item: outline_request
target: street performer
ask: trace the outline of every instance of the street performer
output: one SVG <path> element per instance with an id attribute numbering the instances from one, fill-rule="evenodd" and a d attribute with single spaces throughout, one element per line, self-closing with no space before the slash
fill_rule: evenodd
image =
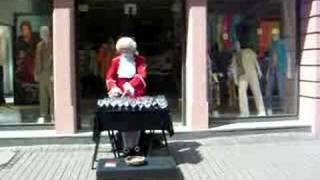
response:
<path id="1" fill-rule="evenodd" d="M 116 49 L 119 55 L 113 58 L 110 66 L 106 73 L 106 84 L 108 92 L 109 97 L 120 97 L 118 96 L 137 97 L 145 95 L 146 85 L 145 79 L 146 77 L 146 70 L 145 59 L 143 56 L 137 55 L 137 45 L 135 41 L 131 38 L 127 37 L 123 37 L 118 40 L 116 44 Z M 138 145 L 140 138 L 141 133 L 136 131 L 132 131 L 130 132 L 124 132 L 120 135 L 122 135 L 123 145 L 123 151 L 125 155 L 129 155 L 139 153 L 140 149 Z"/>

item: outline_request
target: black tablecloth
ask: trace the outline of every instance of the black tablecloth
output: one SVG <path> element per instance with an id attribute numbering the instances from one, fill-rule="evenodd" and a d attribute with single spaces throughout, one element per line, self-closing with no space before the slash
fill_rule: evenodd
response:
<path id="1" fill-rule="evenodd" d="M 118 111 L 120 110 L 111 111 L 109 109 L 102 107 L 98 107 L 96 113 L 94 124 L 94 129 L 93 140 L 95 141 L 100 134 L 100 132 L 110 130 L 126 131 L 147 130 L 164 130 L 168 132 L 171 137 L 174 133 L 173 126 L 170 116 L 169 109 L 160 109 L 144 110 L 128 111 L 124 110 Z"/>

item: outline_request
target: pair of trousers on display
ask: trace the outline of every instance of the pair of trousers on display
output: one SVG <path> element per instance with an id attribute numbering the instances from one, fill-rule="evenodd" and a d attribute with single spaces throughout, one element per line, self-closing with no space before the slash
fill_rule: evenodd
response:
<path id="1" fill-rule="evenodd" d="M 257 107 L 258 112 L 258 116 L 264 116 L 265 114 L 265 109 L 263 100 L 262 95 L 260 89 L 260 84 L 257 75 L 252 75 L 246 74 L 248 75 L 241 76 L 239 79 L 239 89 L 238 87 L 239 94 L 239 98 L 240 116 L 243 117 L 247 117 L 250 115 L 249 110 L 248 99 L 247 94 L 248 86 L 250 86 L 250 88 L 253 94 L 256 107 Z"/>
<path id="2" fill-rule="evenodd" d="M 40 74 L 39 81 L 39 89 L 40 107 L 40 116 L 48 120 L 52 120 L 51 114 L 52 116 L 53 112 L 53 88 L 52 83 L 50 79 L 50 74 L 44 72 Z"/>
<path id="3" fill-rule="evenodd" d="M 277 85 L 280 107 L 284 107 L 285 87 L 285 74 L 278 71 L 278 68 L 274 67 L 276 68 L 270 68 L 268 73 L 267 80 L 266 99 L 266 104 L 268 111 L 272 110 L 273 93 L 275 88 L 275 85 Z M 276 82 L 277 84 L 275 84 Z"/>

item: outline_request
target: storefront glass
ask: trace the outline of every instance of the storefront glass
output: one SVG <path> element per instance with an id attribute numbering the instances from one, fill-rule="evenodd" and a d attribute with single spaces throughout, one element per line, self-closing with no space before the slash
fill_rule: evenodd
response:
<path id="1" fill-rule="evenodd" d="M 296 45 L 296 0 L 255 1 L 237 0 L 208 0 L 208 87 L 209 89 L 208 98 L 210 106 L 209 111 L 210 117 L 217 119 L 232 119 L 254 117 L 272 117 L 297 116 L 298 75 Z"/>
<path id="2" fill-rule="evenodd" d="M 51 1 L 47 0 L 2 0 L 0 3 L 0 125 L 16 124 L 23 123 L 48 123 L 52 122 L 53 106 L 52 80 L 53 66 L 51 31 Z"/>
<path id="3" fill-rule="evenodd" d="M 79 0 L 77 6 L 77 61 L 78 71 L 77 75 L 78 83 L 79 116 L 81 120 L 79 129 L 91 129 L 92 121 L 96 107 L 97 99 L 107 96 L 105 74 L 109 67 L 111 61 L 117 54 L 115 47 L 116 41 L 123 36 L 128 36 L 133 38 L 137 43 L 139 54 L 146 58 L 147 70 L 146 86 L 147 90 L 147 95 L 155 95 L 164 94 L 168 98 L 174 122 L 181 122 L 181 106 L 182 102 L 181 93 L 181 68 L 185 38 L 184 29 L 184 20 L 183 1 L 179 0 L 163 0 L 159 1 L 135 0 L 129 2 L 113 0 L 89 1 L 91 0 Z"/>

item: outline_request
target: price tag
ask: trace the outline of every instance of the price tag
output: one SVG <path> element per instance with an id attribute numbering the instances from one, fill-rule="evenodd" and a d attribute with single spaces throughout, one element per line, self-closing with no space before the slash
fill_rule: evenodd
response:
<path id="1" fill-rule="evenodd" d="M 108 160 L 106 161 L 104 166 L 107 168 L 112 168 L 116 167 L 116 161 L 114 160 Z"/>

